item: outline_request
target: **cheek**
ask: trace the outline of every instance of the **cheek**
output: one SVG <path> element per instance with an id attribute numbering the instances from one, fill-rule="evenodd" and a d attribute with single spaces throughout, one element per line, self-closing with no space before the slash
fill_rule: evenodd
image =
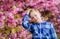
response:
<path id="1" fill-rule="evenodd" d="M 40 18 L 40 16 L 36 16 L 36 18 Z"/>
<path id="2" fill-rule="evenodd" d="M 41 19 L 41 17 L 37 17 L 37 20 Z"/>

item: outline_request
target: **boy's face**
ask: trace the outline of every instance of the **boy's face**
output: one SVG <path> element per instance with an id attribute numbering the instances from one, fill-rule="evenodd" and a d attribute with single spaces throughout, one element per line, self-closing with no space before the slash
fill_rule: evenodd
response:
<path id="1" fill-rule="evenodd" d="M 41 14 L 40 13 L 36 11 L 32 11 L 30 14 L 31 19 L 35 22 L 39 22 L 37 21 L 41 19 Z"/>

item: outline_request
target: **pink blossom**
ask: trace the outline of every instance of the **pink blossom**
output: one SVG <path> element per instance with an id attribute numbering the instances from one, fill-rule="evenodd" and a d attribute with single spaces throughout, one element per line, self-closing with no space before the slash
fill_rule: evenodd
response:
<path id="1" fill-rule="evenodd" d="M 60 2 L 60 0 L 54 0 L 54 4 L 58 5 Z"/>
<path id="2" fill-rule="evenodd" d="M 15 14 L 19 11 L 19 10 L 20 9 L 15 6 L 13 6 L 13 10 L 12 13 Z"/>
<path id="3" fill-rule="evenodd" d="M 0 24 L 1 26 L 4 25 L 4 21 L 5 17 L 3 14 L 3 12 L 0 12 Z"/>
<path id="4" fill-rule="evenodd" d="M 5 15 L 10 18 L 14 19 L 14 16 L 12 12 L 5 12 Z"/>
<path id="5" fill-rule="evenodd" d="M 11 39 L 16 39 L 17 38 L 17 34 L 15 33 L 16 34 L 11 33 Z"/>

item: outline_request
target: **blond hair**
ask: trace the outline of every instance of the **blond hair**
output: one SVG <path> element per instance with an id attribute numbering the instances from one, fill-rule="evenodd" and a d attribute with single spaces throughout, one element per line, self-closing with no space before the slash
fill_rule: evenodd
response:
<path id="1" fill-rule="evenodd" d="M 40 13 L 38 9 L 31 9 L 29 13 L 30 14 L 32 13 L 30 12 L 34 12 L 40 15 Z"/>
<path id="2" fill-rule="evenodd" d="M 28 11 L 30 9 L 29 14 L 33 11 L 38 12 L 36 13 L 41 14 L 42 17 L 47 18 L 51 17 L 52 13 L 53 12 L 48 11 L 48 10 L 40 12 L 38 9 L 33 8 L 27 8 Z"/>

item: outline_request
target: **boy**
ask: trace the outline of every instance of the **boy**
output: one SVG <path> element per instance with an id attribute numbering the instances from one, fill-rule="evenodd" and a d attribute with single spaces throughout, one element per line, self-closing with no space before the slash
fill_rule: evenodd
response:
<path id="1" fill-rule="evenodd" d="M 35 9 L 29 9 L 28 8 L 27 13 L 22 20 L 22 26 L 28 30 L 32 33 L 32 39 L 57 39 L 57 36 L 54 28 L 52 23 L 48 22 L 47 22 L 43 19 L 41 19 L 45 17 L 42 17 L 41 13 L 39 13 L 39 11 Z"/>

